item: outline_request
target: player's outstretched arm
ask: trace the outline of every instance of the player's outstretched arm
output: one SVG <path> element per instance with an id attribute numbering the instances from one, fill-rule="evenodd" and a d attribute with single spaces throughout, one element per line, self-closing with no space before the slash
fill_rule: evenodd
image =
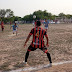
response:
<path id="1" fill-rule="evenodd" d="M 25 48 L 26 44 L 28 41 L 31 35 L 28 35 L 28 36 L 24 44 L 24 46 Z"/>

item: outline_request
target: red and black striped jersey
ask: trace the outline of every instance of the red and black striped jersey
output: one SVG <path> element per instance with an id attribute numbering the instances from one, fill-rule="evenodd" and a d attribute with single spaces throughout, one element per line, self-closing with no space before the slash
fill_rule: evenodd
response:
<path id="1" fill-rule="evenodd" d="M 40 48 L 44 47 L 44 42 L 43 38 L 44 40 L 44 35 L 47 36 L 47 34 L 45 30 L 43 28 L 39 27 L 34 27 L 36 28 L 33 28 L 29 34 L 29 35 L 33 35 L 33 39 L 31 45 L 32 47 L 36 48 Z"/>

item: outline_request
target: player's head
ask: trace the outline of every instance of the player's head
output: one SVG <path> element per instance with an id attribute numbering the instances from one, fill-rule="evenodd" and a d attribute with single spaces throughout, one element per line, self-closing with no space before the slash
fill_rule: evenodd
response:
<path id="1" fill-rule="evenodd" d="M 36 25 L 39 26 L 41 25 L 41 22 L 39 21 L 37 21 Z"/>
<path id="2" fill-rule="evenodd" d="M 47 22 L 47 19 L 44 20 Z"/>
<path id="3" fill-rule="evenodd" d="M 16 23 L 15 24 L 16 26 Z"/>

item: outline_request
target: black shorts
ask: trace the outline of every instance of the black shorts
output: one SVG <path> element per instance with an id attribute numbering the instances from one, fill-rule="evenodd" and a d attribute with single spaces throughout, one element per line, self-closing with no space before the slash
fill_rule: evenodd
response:
<path id="1" fill-rule="evenodd" d="M 4 29 L 3 27 L 2 30 Z"/>
<path id="2" fill-rule="evenodd" d="M 29 46 L 27 51 L 33 51 L 37 49 L 37 48 L 35 48 L 30 45 L 31 46 Z M 44 46 L 43 48 L 39 48 L 41 50 L 46 53 L 48 52 L 48 49 Z"/>

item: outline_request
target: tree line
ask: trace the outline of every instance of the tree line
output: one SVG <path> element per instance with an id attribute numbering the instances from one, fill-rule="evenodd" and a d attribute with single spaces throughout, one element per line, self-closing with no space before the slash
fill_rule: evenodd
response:
<path id="1" fill-rule="evenodd" d="M 5 9 L 7 10 L 3 9 L 0 9 L 0 21 L 4 21 L 6 23 L 10 21 L 12 22 L 17 21 L 32 21 L 38 19 L 46 19 L 55 20 L 55 17 L 63 17 L 61 18 L 65 17 L 69 19 L 72 18 L 72 15 L 68 14 L 67 15 L 63 13 L 61 13 L 57 15 L 53 15 L 52 13 L 48 12 L 46 11 L 48 10 L 41 11 L 43 10 L 39 10 L 32 13 L 34 14 L 25 15 L 23 18 L 18 16 L 15 16 L 13 11 L 10 9 Z M 33 15 L 36 15 L 36 18 L 34 19 L 33 20 Z"/>

